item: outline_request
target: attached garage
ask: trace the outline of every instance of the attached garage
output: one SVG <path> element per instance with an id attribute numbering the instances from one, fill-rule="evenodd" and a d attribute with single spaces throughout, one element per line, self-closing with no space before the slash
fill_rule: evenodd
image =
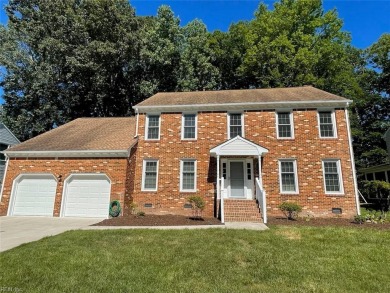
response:
<path id="1" fill-rule="evenodd" d="M 108 216 L 111 187 L 111 183 L 108 177 L 104 174 L 72 174 L 64 181 L 64 190 L 62 208 L 62 217 L 86 217 L 107 218 Z"/>
<path id="2" fill-rule="evenodd" d="M 8 214 L 12 216 L 53 216 L 53 212 L 56 192 L 57 182 L 53 175 L 49 174 L 20 174 L 14 181 L 10 209 Z"/>

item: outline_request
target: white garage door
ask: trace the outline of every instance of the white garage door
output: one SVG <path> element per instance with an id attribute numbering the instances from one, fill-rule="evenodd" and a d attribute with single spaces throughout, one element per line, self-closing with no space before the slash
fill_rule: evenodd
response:
<path id="1" fill-rule="evenodd" d="M 108 218 L 111 183 L 105 174 L 79 174 L 77 175 L 72 175 L 65 181 L 63 211 L 62 216 L 69 217 L 99 217 Z"/>
<path id="2" fill-rule="evenodd" d="M 52 216 L 53 213 L 57 182 L 51 174 L 43 175 L 35 175 L 25 174 L 27 175 L 22 175 L 15 179 L 12 192 L 12 208 L 9 215 L 16 216 Z"/>

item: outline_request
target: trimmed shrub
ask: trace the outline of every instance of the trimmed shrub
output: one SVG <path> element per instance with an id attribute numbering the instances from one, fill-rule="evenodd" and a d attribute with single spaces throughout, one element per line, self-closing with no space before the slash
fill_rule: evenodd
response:
<path id="1" fill-rule="evenodd" d="M 196 218 L 202 218 L 202 213 L 205 207 L 205 202 L 203 198 L 199 196 L 192 196 L 188 198 L 189 203 L 192 205 L 193 216 Z"/>
<path id="2" fill-rule="evenodd" d="M 303 211 L 302 210 L 301 206 L 296 203 L 288 202 L 283 202 L 283 203 L 279 205 L 279 208 L 284 214 L 287 218 L 288 219 L 292 220 L 298 217 L 299 212 Z"/>

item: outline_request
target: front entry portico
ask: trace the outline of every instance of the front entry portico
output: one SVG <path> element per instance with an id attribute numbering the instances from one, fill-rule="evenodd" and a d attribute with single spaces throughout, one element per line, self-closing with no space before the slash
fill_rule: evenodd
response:
<path id="1" fill-rule="evenodd" d="M 216 184 L 217 194 L 217 199 L 220 200 L 221 212 L 221 221 L 224 222 L 224 199 L 251 200 L 256 199 L 259 205 L 266 223 L 266 213 L 265 192 L 262 183 L 262 176 L 261 157 L 268 152 L 268 150 L 254 143 L 239 136 L 235 137 L 217 146 L 210 150 L 210 155 L 217 158 L 217 180 Z M 254 178 L 254 158 L 258 159 L 258 178 Z"/>

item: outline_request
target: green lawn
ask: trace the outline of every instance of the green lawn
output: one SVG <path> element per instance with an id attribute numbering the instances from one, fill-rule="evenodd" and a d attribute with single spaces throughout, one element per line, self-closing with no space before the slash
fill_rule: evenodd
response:
<path id="1" fill-rule="evenodd" d="M 0 288 L 12 288 L 21 292 L 214 292 L 390 292 L 390 232 L 369 229 L 349 228 L 272 227 L 266 232 L 255 231 L 215 229 L 209 230 L 121 230 L 99 231 L 73 231 L 22 246 L 0 254 Z"/>

